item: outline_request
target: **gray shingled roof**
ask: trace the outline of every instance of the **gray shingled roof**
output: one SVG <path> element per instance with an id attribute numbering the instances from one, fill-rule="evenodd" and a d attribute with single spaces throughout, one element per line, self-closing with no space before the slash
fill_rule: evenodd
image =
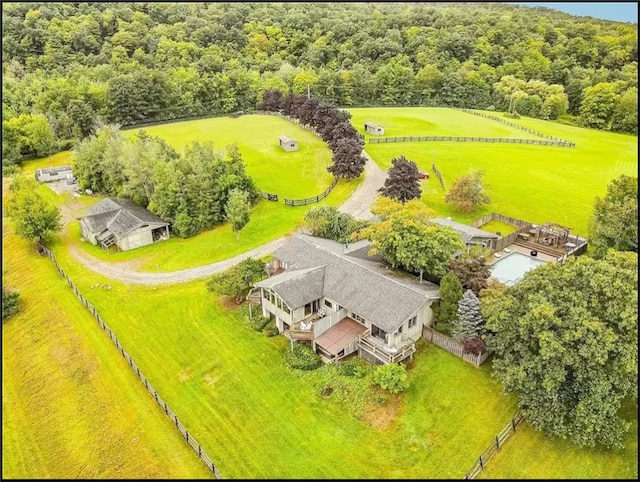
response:
<path id="1" fill-rule="evenodd" d="M 116 198 L 106 198 L 87 208 L 89 215 L 82 218 L 89 228 L 91 232 L 100 232 L 107 229 L 119 238 L 127 234 L 138 227 L 144 224 L 156 224 L 165 226 L 169 224 L 156 215 L 126 199 Z"/>
<path id="2" fill-rule="evenodd" d="M 373 323 L 388 332 L 393 332 L 430 299 L 438 298 L 438 286 L 429 282 L 418 283 L 417 279 L 409 275 L 402 276 L 378 263 L 345 255 L 343 245 L 329 240 L 298 234 L 273 253 L 275 257 L 286 263 L 289 270 L 302 270 L 315 267 L 324 266 L 324 285 L 322 293 L 316 299 L 323 295 L 337 301 L 340 305 Z M 272 277 L 272 280 L 284 275 L 286 272 Z"/>
<path id="3" fill-rule="evenodd" d="M 478 229 L 468 225 L 445 218 L 432 218 L 431 221 L 442 226 L 450 227 L 459 232 L 464 243 L 468 243 L 472 239 L 476 237 L 483 238 L 499 239 L 501 237 L 496 234 Z"/>
<path id="4" fill-rule="evenodd" d="M 324 267 L 315 267 L 311 268 L 298 270 L 289 270 L 285 271 L 279 275 L 271 277 L 256 284 L 257 287 L 270 288 L 292 309 L 296 309 L 322 297 L 323 296 L 324 276 Z"/>
<path id="5" fill-rule="evenodd" d="M 66 171 L 72 171 L 72 166 L 68 165 L 63 165 L 61 166 L 52 167 L 46 168 L 42 168 L 37 170 L 39 173 L 44 174 L 48 173 L 53 174 Z"/>
<path id="6" fill-rule="evenodd" d="M 279 140 L 286 143 L 289 142 L 297 142 L 296 140 L 288 136 L 284 135 L 280 135 L 279 138 Z"/>

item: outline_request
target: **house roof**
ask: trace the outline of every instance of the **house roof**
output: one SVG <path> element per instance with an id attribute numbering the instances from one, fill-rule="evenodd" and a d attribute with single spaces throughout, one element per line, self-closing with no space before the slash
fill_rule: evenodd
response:
<path id="1" fill-rule="evenodd" d="M 287 305 L 293 309 L 303 306 L 323 296 L 324 274 L 324 267 L 315 267 L 299 270 L 287 270 L 278 275 L 271 277 L 256 284 L 256 286 L 266 288 L 271 288 Z"/>
<path id="2" fill-rule="evenodd" d="M 279 138 L 279 140 L 286 143 L 289 142 L 297 142 L 296 140 L 288 136 L 284 135 L 280 135 Z"/>
<path id="3" fill-rule="evenodd" d="M 437 285 L 427 282 L 419 283 L 416 277 L 389 269 L 384 264 L 344 254 L 344 245 L 330 240 L 297 234 L 274 252 L 274 256 L 287 264 L 289 270 L 303 270 L 311 268 L 324 267 L 324 282 L 322 291 L 315 299 L 325 296 L 331 298 L 347 309 L 364 318 L 388 332 L 393 332 L 430 299 L 439 298 L 439 289 Z M 282 277 L 287 271 L 271 279 Z M 364 248 L 360 246 L 355 252 Z M 289 306 L 294 309 L 298 306 Z"/>
<path id="4" fill-rule="evenodd" d="M 454 221 L 448 218 L 432 218 L 430 221 L 440 225 L 450 227 L 460 233 L 463 242 L 466 243 L 475 238 L 483 238 L 498 239 L 501 237 L 497 234 L 478 229 L 468 225 Z"/>
<path id="5" fill-rule="evenodd" d="M 364 124 L 371 127 L 382 127 L 377 124 L 371 121 L 365 121 L 365 123 Z"/>
<path id="6" fill-rule="evenodd" d="M 88 215 L 84 217 L 80 218 L 87 226 L 92 233 L 101 232 L 107 229 L 117 237 L 120 238 L 137 228 L 145 224 L 155 224 L 161 226 L 166 226 L 169 224 L 156 215 L 126 199 L 116 198 L 106 198 L 87 208 Z"/>

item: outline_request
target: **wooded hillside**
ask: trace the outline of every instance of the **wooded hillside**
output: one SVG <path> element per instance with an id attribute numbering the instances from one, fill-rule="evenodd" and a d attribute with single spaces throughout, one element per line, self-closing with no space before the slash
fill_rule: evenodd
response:
<path id="1" fill-rule="evenodd" d="M 127 125 L 189 116 L 210 115 L 254 108 L 267 88 L 302 94 L 308 91 L 321 100 L 338 105 L 442 105 L 484 109 L 508 110 L 509 106 L 521 114 L 554 119 L 570 113 L 584 126 L 637 133 L 637 25 L 576 17 L 546 9 L 499 4 L 451 3 L 374 4 L 336 3 L 301 4 L 231 3 L 33 3 L 3 3 L 3 166 L 13 163 L 25 155 L 42 155 L 69 145 L 91 132 L 97 119 Z"/>

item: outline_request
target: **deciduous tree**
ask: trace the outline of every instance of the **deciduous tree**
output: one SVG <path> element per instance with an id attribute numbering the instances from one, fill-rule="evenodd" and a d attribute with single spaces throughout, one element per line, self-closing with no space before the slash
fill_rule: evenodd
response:
<path id="1" fill-rule="evenodd" d="M 415 162 L 408 160 L 403 156 L 391 159 L 392 165 L 388 172 L 388 176 L 383 187 L 379 190 L 384 196 L 396 199 L 404 203 L 405 202 L 412 199 L 419 199 L 421 195 L 421 191 L 420 182 L 418 178 L 419 171 Z"/>
<path id="2" fill-rule="evenodd" d="M 485 204 L 490 204 L 490 199 L 485 192 L 482 178 L 484 174 L 479 171 L 471 171 L 470 173 L 457 179 L 454 183 L 445 197 L 445 202 L 450 203 L 457 207 L 461 211 L 467 213 L 472 212 L 477 208 Z"/>
<path id="3" fill-rule="evenodd" d="M 247 258 L 223 273 L 212 276 L 207 283 L 207 290 L 219 295 L 233 296 L 238 304 L 242 302 L 246 297 L 253 285 L 265 277 L 265 263 L 259 260 L 251 258 Z"/>
<path id="4" fill-rule="evenodd" d="M 333 164 L 327 168 L 327 171 L 333 174 L 336 179 L 342 178 L 351 179 L 359 177 L 364 170 L 366 159 L 361 155 L 362 151 L 362 146 L 359 141 L 352 138 L 343 138 L 336 141 L 332 156 Z"/>
<path id="5" fill-rule="evenodd" d="M 12 195 L 7 204 L 7 212 L 13 224 L 16 234 L 27 240 L 34 242 L 45 241 L 62 228 L 60 212 L 58 208 L 46 201 L 38 191 L 39 185 L 34 179 L 22 177 L 16 177 L 10 186 Z"/>
<path id="6" fill-rule="evenodd" d="M 229 196 L 225 211 L 228 220 L 232 226 L 232 230 L 236 233 L 236 237 L 239 238 L 239 234 L 249 221 L 250 217 L 250 204 L 248 194 L 240 189 L 234 188 L 229 192 Z"/>
<path id="7" fill-rule="evenodd" d="M 627 397 L 637 397 L 638 369 L 638 273 L 637 254 L 611 251 L 600 261 L 585 256 L 571 257 L 563 264 L 548 263 L 526 273 L 517 284 L 509 288 L 502 287 L 497 297 L 488 293 L 482 297 L 482 313 L 486 321 L 488 347 L 496 352 L 493 364 L 494 373 L 501 382 L 505 392 L 515 394 L 524 417 L 535 429 L 567 439 L 579 446 L 619 447 L 630 424 L 620 416 L 621 402 Z"/>
<path id="8" fill-rule="evenodd" d="M 462 298 L 464 293 L 462 284 L 454 272 L 449 271 L 442 279 L 440 283 L 440 295 L 439 314 L 437 324 L 438 330 L 446 333 L 450 333 L 452 325 L 457 318 L 458 303 Z"/>

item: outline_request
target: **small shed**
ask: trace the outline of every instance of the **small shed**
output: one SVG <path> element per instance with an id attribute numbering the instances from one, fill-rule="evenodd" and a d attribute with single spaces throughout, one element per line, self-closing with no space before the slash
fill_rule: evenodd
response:
<path id="1" fill-rule="evenodd" d="M 56 181 L 73 178 L 72 167 L 69 165 L 60 166 L 48 168 L 37 169 L 35 175 L 37 181 L 43 183 Z"/>
<path id="2" fill-rule="evenodd" d="M 299 148 L 298 142 L 295 140 L 285 135 L 280 135 L 279 138 L 279 143 L 281 148 L 288 152 L 297 151 Z"/>
<path id="3" fill-rule="evenodd" d="M 364 126 L 365 131 L 370 134 L 377 135 L 384 135 L 384 128 L 370 121 L 365 121 Z"/>

